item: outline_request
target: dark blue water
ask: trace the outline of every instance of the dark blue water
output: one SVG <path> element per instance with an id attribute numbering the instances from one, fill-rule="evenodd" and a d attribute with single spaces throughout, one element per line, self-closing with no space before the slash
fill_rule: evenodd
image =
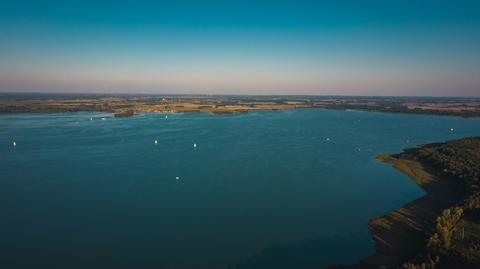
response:
<path id="1" fill-rule="evenodd" d="M 233 116 L 218 116 L 201 113 L 176 114 L 144 114 L 129 118 L 113 118 L 110 114 L 82 113 L 0 115 L 0 262 L 3 268 L 193 268 L 197 269 L 236 268 L 318 268 L 331 263 L 350 263 L 373 252 L 373 246 L 367 227 L 368 219 L 386 212 L 422 195 L 422 191 L 405 176 L 388 165 L 373 159 L 379 153 L 393 153 L 417 144 L 451 139 L 480 134 L 480 121 L 446 117 L 306 109 L 301 110 L 257 112 Z M 12 141 L 16 141 L 17 147 L 13 150 Z"/>

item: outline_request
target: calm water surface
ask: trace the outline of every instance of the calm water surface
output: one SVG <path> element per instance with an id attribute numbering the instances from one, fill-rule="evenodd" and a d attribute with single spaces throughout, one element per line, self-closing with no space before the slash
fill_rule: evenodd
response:
<path id="1" fill-rule="evenodd" d="M 373 245 L 367 227 L 367 219 L 387 212 L 423 194 L 408 178 L 388 165 L 374 160 L 374 156 L 381 153 L 394 153 L 417 144 L 451 139 L 480 134 L 480 121 L 446 117 L 306 109 L 301 110 L 256 112 L 233 116 L 218 116 L 201 113 L 168 114 L 143 114 L 130 118 L 116 119 L 105 113 L 73 113 L 0 115 L 0 261 L 3 268 L 144 268 L 206 269 L 237 268 L 318 268 L 331 263 L 350 263 L 373 252 Z M 12 140 L 17 142 L 16 151 L 12 147 Z"/>

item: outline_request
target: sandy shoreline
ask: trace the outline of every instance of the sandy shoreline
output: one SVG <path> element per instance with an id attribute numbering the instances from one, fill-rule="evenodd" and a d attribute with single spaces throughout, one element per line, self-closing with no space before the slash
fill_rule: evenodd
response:
<path id="1" fill-rule="evenodd" d="M 397 169 L 407 175 L 427 193 L 425 195 L 411 202 L 406 204 L 386 215 L 370 219 L 368 226 L 375 244 L 375 253 L 353 265 L 335 265 L 328 267 L 329 269 L 350 268 L 362 269 L 373 268 L 401 268 L 403 262 L 413 257 L 423 250 L 428 233 L 434 225 L 437 217 L 444 209 L 454 205 L 462 198 L 462 193 L 457 183 L 453 178 L 435 176 L 432 168 L 425 166 L 420 162 L 396 157 L 388 155 L 379 155 L 376 159 L 390 164 Z"/>

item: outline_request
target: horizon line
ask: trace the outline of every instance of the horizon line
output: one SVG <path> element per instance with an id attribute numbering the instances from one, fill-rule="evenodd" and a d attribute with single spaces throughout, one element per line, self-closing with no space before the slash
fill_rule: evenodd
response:
<path id="1" fill-rule="evenodd" d="M 279 97 L 285 96 L 286 97 L 298 97 L 302 96 L 307 97 L 367 97 L 400 98 L 470 98 L 479 99 L 480 95 L 473 96 L 462 96 L 438 95 L 434 96 L 430 95 L 371 95 L 327 94 L 246 94 L 238 93 L 240 94 L 224 93 L 226 94 L 218 93 L 213 94 L 209 93 L 179 93 L 157 92 L 159 93 L 145 92 L 130 93 L 122 92 L 86 92 L 76 91 L 68 92 L 46 91 L 25 90 L 17 91 L 4 91 L 0 90 L 0 95 L 7 94 L 5 95 L 22 94 L 48 94 L 71 95 L 103 95 L 107 96 L 120 95 L 128 95 L 132 96 L 139 95 L 153 95 L 180 96 L 249 96 L 266 97 L 270 97 L 274 96 Z"/>

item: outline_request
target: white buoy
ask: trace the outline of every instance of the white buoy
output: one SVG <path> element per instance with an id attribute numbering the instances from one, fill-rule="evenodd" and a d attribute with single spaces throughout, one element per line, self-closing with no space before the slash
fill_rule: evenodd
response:
<path id="1" fill-rule="evenodd" d="M 181 178 L 178 176 L 177 175 L 175 179 L 178 180 Z"/>
<path id="2" fill-rule="evenodd" d="M 196 142 L 195 144 L 194 142 L 193 147 L 196 148 L 197 146 Z"/>
<path id="3" fill-rule="evenodd" d="M 16 147 L 16 142 L 14 140 L 12 144 L 15 149 Z"/>
<path id="4" fill-rule="evenodd" d="M 450 131 L 453 132 L 454 130 L 454 128 L 450 128 Z"/>
<path id="5" fill-rule="evenodd" d="M 155 139 L 154 144 L 158 144 L 158 141 L 156 140 Z"/>

